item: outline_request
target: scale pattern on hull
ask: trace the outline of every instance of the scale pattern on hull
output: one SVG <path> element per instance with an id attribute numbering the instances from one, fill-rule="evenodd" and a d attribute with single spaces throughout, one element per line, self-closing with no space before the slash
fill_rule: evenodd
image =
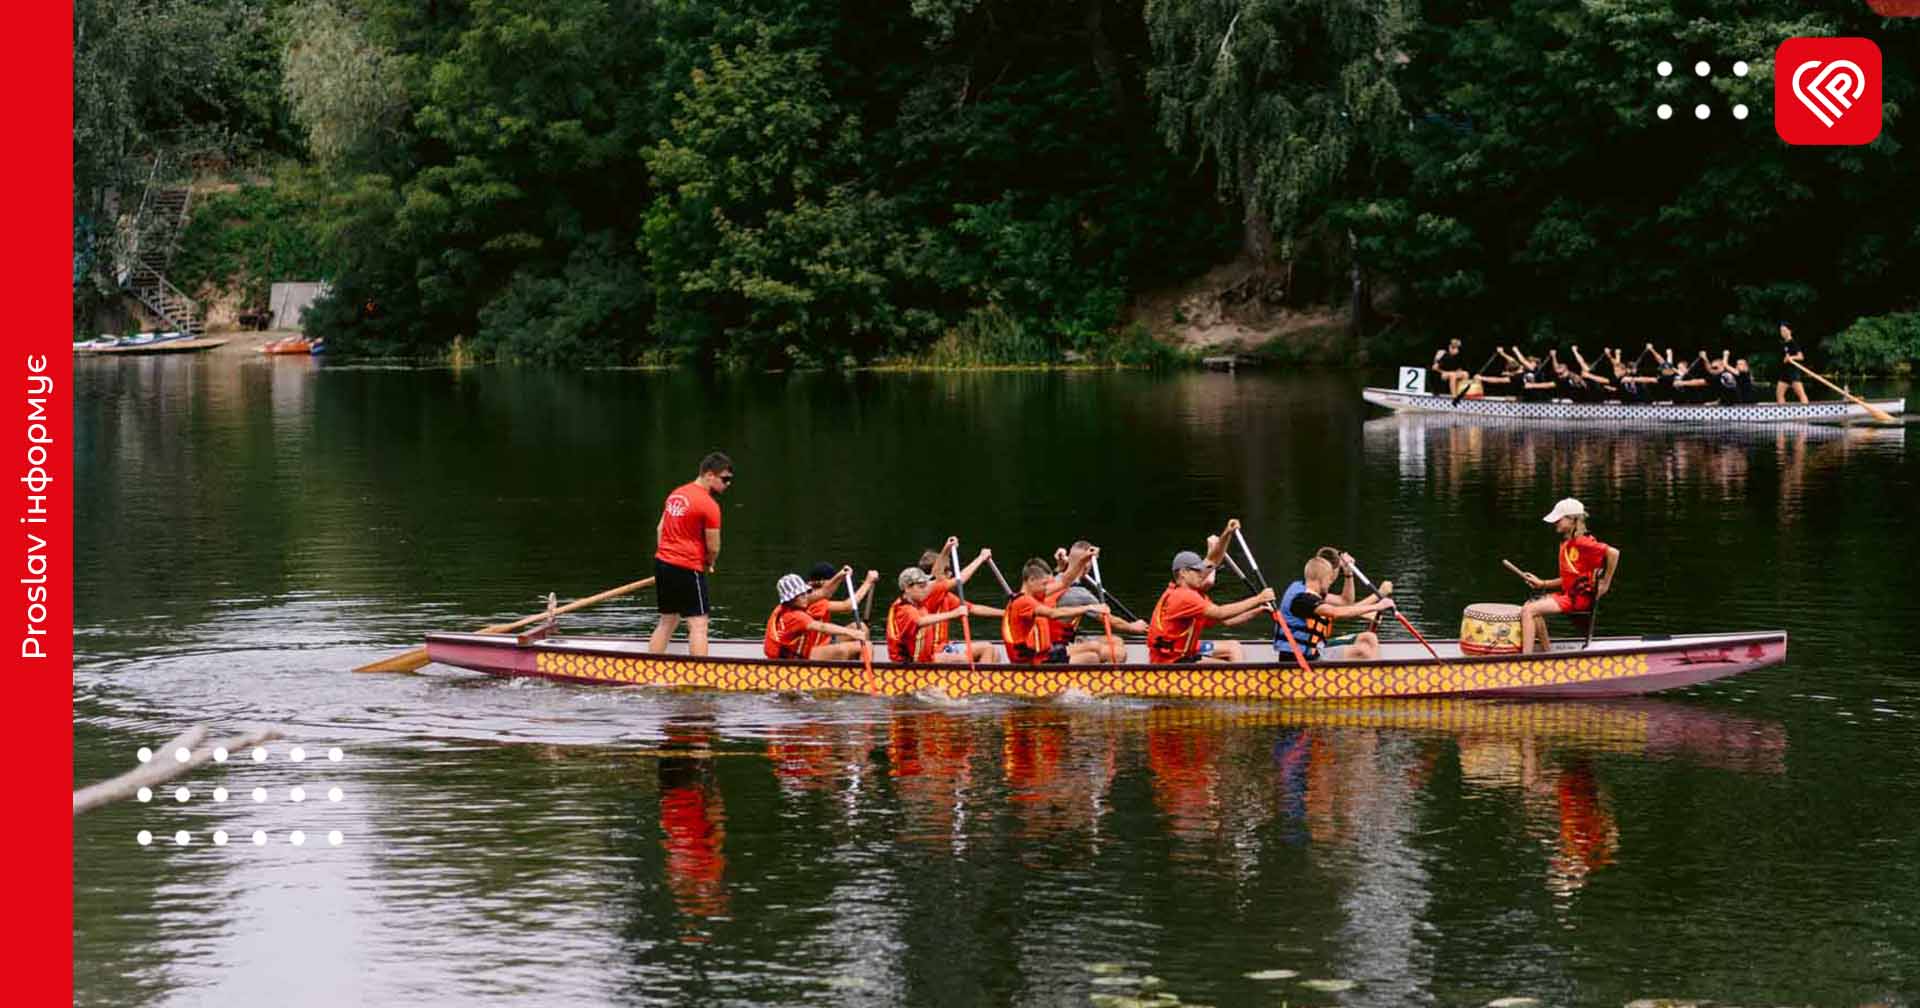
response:
<path id="1" fill-rule="evenodd" d="M 964 666 L 876 666 L 870 675 L 859 666 L 680 660 L 672 656 L 631 656 L 542 651 L 535 657 L 537 675 L 597 682 L 740 691 L 853 692 L 900 695 L 943 690 L 948 696 L 991 695 L 1044 698 L 1075 690 L 1092 695 L 1205 699 L 1342 699 L 1509 691 L 1577 684 L 1647 675 L 1650 667 L 1645 654 L 1597 654 L 1525 661 L 1468 661 L 1435 665 L 1329 665 L 1316 667 L 1311 677 L 1291 666 L 1254 667 L 1200 664 L 1115 668 L 1098 666 L 984 667 L 972 672 Z"/>

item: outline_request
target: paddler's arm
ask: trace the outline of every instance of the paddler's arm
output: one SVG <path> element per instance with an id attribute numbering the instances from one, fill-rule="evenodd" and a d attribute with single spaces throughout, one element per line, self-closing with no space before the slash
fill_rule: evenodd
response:
<path id="1" fill-rule="evenodd" d="M 1318 615 L 1334 619 L 1346 619 L 1369 615 L 1371 613 L 1391 608 L 1393 604 L 1391 600 L 1377 598 L 1372 601 L 1353 605 L 1335 605 L 1324 602 L 1314 610 Z"/>
<path id="2" fill-rule="evenodd" d="M 862 584 L 855 594 L 852 605 L 862 604 L 874 588 L 879 576 L 877 570 L 869 570 Z"/>
<path id="3" fill-rule="evenodd" d="M 845 637 L 856 640 L 867 640 L 866 628 L 862 624 L 856 623 L 847 625 L 815 620 L 808 625 L 807 630 L 811 632 Z"/>
<path id="4" fill-rule="evenodd" d="M 1075 558 L 1070 553 L 1066 569 L 1060 574 L 1055 576 L 1050 590 L 1062 590 L 1075 584 L 1089 569 L 1093 559 L 1099 555 L 1099 547 L 1093 546 Z"/>
<path id="5" fill-rule="evenodd" d="M 948 579 L 951 575 L 951 557 L 958 544 L 958 538 L 950 535 L 943 544 L 936 557 L 930 576 L 936 581 Z"/>
<path id="6" fill-rule="evenodd" d="M 1208 550 L 1204 560 L 1216 569 L 1223 565 L 1229 546 L 1230 540 L 1242 525 L 1237 518 L 1230 518 L 1219 535 L 1208 539 Z"/>
<path id="7" fill-rule="evenodd" d="M 971 615 L 993 617 L 999 617 L 1004 615 L 1004 609 L 973 603 L 968 603 L 967 610 Z M 958 616 L 959 610 L 954 610 L 955 615 Z"/>
<path id="8" fill-rule="evenodd" d="M 1606 558 L 1603 576 L 1597 587 L 1596 598 L 1605 596 L 1610 590 L 1612 581 L 1617 569 L 1621 553 L 1617 547 L 1608 546 L 1606 552 Z"/>
<path id="9" fill-rule="evenodd" d="M 848 612 L 853 610 L 860 600 L 859 596 L 850 601 L 844 598 L 830 597 L 827 604 L 829 612 Z M 836 595 L 839 586 L 843 580 L 850 581 L 852 574 L 852 567 L 842 567 L 828 583 L 827 590 L 830 596 Z M 868 573 L 877 577 L 876 571 Z"/>
<path id="10" fill-rule="evenodd" d="M 954 580 L 964 585 L 992 555 L 990 549 L 983 548 L 973 560 L 966 565 L 954 576 Z"/>
<path id="11" fill-rule="evenodd" d="M 1043 618 L 1065 620 L 1077 618 L 1089 614 L 1099 615 L 1109 611 L 1104 604 L 1095 604 L 1079 606 L 1050 607 L 1040 603 L 1034 606 L 1035 615 Z"/>
<path id="12" fill-rule="evenodd" d="M 1256 610 L 1274 600 L 1276 596 L 1273 588 L 1267 588 L 1254 595 L 1240 601 L 1226 605 L 1210 604 L 1203 614 L 1209 621 L 1226 624 L 1244 615 L 1249 617 Z"/>
<path id="13" fill-rule="evenodd" d="M 715 571 L 717 563 L 717 558 L 721 550 L 721 533 L 719 528 L 715 527 L 706 529 L 704 533 L 709 572 Z M 663 530 L 664 518 L 661 523 Z"/>

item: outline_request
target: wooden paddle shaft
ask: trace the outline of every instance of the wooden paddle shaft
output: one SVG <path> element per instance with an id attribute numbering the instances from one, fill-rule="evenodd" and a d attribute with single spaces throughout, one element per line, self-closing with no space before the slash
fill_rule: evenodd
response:
<path id="1" fill-rule="evenodd" d="M 498 634 L 512 632 L 557 615 L 570 612 L 651 586 L 655 580 L 652 576 L 576 600 L 562 606 L 508 623 L 485 627 L 475 632 L 482 634 Z M 411 672 L 427 663 L 427 648 L 420 646 L 383 660 L 354 668 L 354 672 Z"/>
<path id="2" fill-rule="evenodd" d="M 1877 420 L 1884 422 L 1895 422 L 1894 417 L 1857 396 L 1839 387 L 1820 374 L 1807 367 L 1798 360 L 1787 361 L 1841 396 L 1863 407 Z"/>

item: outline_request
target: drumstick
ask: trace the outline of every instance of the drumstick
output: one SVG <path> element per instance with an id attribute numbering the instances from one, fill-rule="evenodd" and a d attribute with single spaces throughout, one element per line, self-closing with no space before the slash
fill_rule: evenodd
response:
<path id="1" fill-rule="evenodd" d="M 1524 580 L 1526 579 L 1526 574 L 1509 560 L 1503 558 L 1500 563 L 1512 573 L 1520 577 Z"/>

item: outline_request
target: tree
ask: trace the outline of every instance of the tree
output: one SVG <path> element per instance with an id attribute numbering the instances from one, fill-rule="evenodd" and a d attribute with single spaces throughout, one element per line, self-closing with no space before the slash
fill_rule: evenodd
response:
<path id="1" fill-rule="evenodd" d="M 291 10 L 287 16 L 288 41 L 282 56 L 282 89 L 295 121 L 305 130 L 308 149 L 320 162 L 331 166 L 376 165 L 395 151 L 408 103 L 394 54 L 371 39 L 362 23 L 328 0 L 311 0 Z"/>
<path id="2" fill-rule="evenodd" d="M 1213 162 L 1221 195 L 1238 200 L 1242 222 L 1242 253 L 1257 273 L 1270 267 L 1277 238 L 1284 256 L 1306 206 L 1329 191 L 1343 176 L 1358 150 L 1385 142 L 1390 131 L 1405 128 L 1393 72 L 1405 60 L 1400 48 L 1414 21 L 1407 0 L 1147 0 L 1145 11 L 1155 58 L 1146 80 L 1157 109 L 1158 126 L 1169 146 Z"/>

